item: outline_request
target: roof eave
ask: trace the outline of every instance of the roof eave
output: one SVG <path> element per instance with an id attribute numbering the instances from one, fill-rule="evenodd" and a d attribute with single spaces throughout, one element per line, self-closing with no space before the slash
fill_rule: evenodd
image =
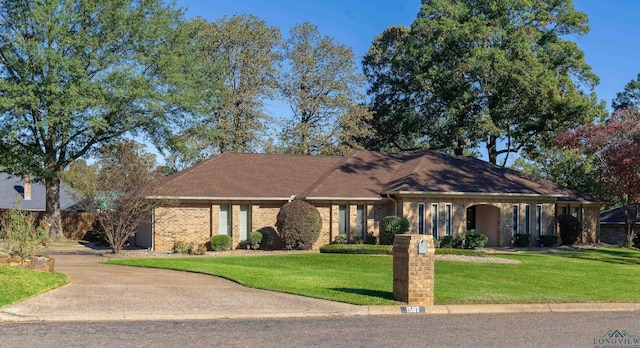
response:
<path id="1" fill-rule="evenodd" d="M 343 197 L 337 196 L 333 197 L 327 196 L 325 197 L 319 196 L 317 197 L 304 197 L 303 199 L 307 200 L 326 201 L 380 201 L 384 199 L 383 197 Z"/>
<path id="2" fill-rule="evenodd" d="M 439 196 L 443 195 L 450 196 L 463 196 L 482 197 L 486 196 L 491 197 L 512 197 L 541 198 L 556 199 L 564 196 L 563 195 L 553 194 L 548 195 L 542 194 L 516 193 L 498 193 L 476 192 L 449 192 L 419 191 L 409 191 L 401 190 L 399 191 L 394 191 L 384 192 L 384 194 L 403 195 L 418 195 Z"/>
<path id="3" fill-rule="evenodd" d="M 269 196 L 261 197 L 229 197 L 207 196 L 148 196 L 144 198 L 150 199 L 163 200 L 178 200 L 185 201 L 183 200 L 198 201 L 287 201 L 291 200 L 296 196 L 278 197 L 273 197 Z"/>

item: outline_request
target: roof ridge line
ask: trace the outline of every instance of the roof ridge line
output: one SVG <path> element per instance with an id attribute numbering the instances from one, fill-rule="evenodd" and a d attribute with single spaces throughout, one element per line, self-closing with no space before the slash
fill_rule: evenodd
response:
<path id="1" fill-rule="evenodd" d="M 308 197 L 313 191 L 315 189 L 323 182 L 327 179 L 339 168 L 346 162 L 350 159 L 353 158 L 356 153 L 361 152 L 358 150 L 346 156 L 332 156 L 330 157 L 342 158 L 341 160 L 322 174 L 311 184 L 310 184 L 308 188 L 304 190 L 301 194 L 302 197 Z"/>

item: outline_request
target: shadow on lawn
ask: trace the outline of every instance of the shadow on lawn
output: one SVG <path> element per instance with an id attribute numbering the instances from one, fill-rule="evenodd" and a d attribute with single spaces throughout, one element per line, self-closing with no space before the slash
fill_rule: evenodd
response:
<path id="1" fill-rule="evenodd" d="M 636 251 L 620 248 L 619 250 L 603 249 L 590 249 L 552 254 L 555 256 L 577 259 L 606 262 L 611 263 L 629 265 L 640 265 L 640 254 Z"/>
<path id="2" fill-rule="evenodd" d="M 392 292 L 373 290 L 366 289 L 346 288 L 332 288 L 331 290 L 361 295 L 381 298 L 389 300 L 393 300 L 393 294 Z"/>

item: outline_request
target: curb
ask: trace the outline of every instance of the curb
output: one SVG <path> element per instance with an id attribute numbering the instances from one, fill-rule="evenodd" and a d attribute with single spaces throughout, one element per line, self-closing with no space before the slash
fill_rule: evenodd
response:
<path id="1" fill-rule="evenodd" d="M 481 304 L 459 305 L 447 305 L 415 306 L 425 309 L 419 313 L 403 313 L 402 309 L 408 306 L 369 306 L 369 315 L 389 316 L 398 315 L 454 315 L 477 314 L 505 314 L 528 313 L 566 313 L 589 312 L 621 312 L 640 311 L 640 303 L 540 303 L 536 304 Z"/>
<path id="2" fill-rule="evenodd" d="M 203 320 L 246 319 L 293 318 L 308 318 L 360 316 L 385 316 L 418 315 L 422 316 L 437 315 L 462 315 L 495 314 L 542 313 L 612 312 L 625 312 L 640 311 L 640 303 L 541 303 L 539 304 L 481 304 L 459 305 L 407 306 L 396 305 L 380 306 L 362 306 L 360 310 L 345 312 L 335 312 L 313 313 L 306 312 L 294 313 L 222 313 L 200 314 L 157 314 L 125 315 L 113 313 L 81 313 L 70 316 L 23 316 L 0 310 L 0 323 L 49 322 L 92 322 L 115 321 L 151 321 L 174 320 Z M 406 313 L 406 307 L 422 309 L 415 312 Z"/>

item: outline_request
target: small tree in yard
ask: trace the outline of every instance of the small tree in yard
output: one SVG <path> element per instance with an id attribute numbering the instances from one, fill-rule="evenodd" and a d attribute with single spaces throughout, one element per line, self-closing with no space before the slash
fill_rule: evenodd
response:
<path id="1" fill-rule="evenodd" d="M 633 209 L 633 203 L 640 203 L 640 115 L 637 108 L 628 110 L 617 110 L 604 124 L 593 124 L 585 125 L 562 135 L 556 140 L 559 146 L 569 149 L 576 149 L 597 157 L 602 182 L 611 193 L 621 200 L 625 216 L 626 244 L 633 239 L 634 227 L 638 217 L 637 209 Z"/>
<path id="2" fill-rule="evenodd" d="M 82 195 L 87 209 L 97 213 L 97 218 L 105 238 L 113 252 L 117 254 L 126 243 L 136 232 L 136 228 L 148 218 L 149 214 L 154 207 L 169 204 L 165 201 L 148 199 L 153 193 L 154 188 L 162 176 L 155 168 L 155 156 L 144 151 L 142 146 L 132 141 L 121 141 L 101 148 L 96 154 L 97 162 L 93 165 L 88 165 L 82 161 L 74 163 L 64 177 L 69 184 Z"/>
<path id="3" fill-rule="evenodd" d="M 322 223 L 321 217 L 317 209 L 312 205 L 306 202 L 299 200 L 294 200 L 284 205 L 280 210 L 277 216 L 276 227 L 279 235 L 284 242 L 286 249 L 309 250 L 317 240 L 320 234 Z"/>

